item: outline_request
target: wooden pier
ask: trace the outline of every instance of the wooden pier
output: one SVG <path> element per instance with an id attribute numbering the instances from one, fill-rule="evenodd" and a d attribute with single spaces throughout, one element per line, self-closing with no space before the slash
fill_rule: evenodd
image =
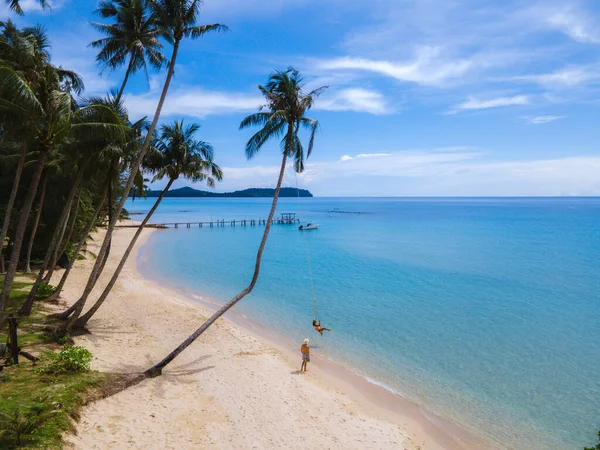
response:
<path id="1" fill-rule="evenodd" d="M 206 226 L 210 228 L 230 226 L 234 227 L 239 225 L 240 227 L 266 225 L 267 223 L 267 219 L 236 219 L 230 220 L 221 219 L 217 220 L 194 222 L 171 222 L 148 224 L 145 226 L 148 228 L 178 228 L 182 227 L 189 228 L 195 227 L 202 228 Z M 293 225 L 300 222 L 295 213 L 283 213 L 281 216 L 272 220 L 271 224 Z M 119 227 L 130 228 L 137 228 L 139 225 L 122 225 Z"/>

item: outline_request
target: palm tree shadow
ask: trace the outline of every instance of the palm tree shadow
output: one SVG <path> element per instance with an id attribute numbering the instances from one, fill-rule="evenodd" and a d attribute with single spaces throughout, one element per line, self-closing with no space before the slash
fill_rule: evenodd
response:
<path id="1" fill-rule="evenodd" d="M 166 378 L 177 377 L 191 375 L 199 373 L 215 368 L 215 366 L 205 366 L 200 368 L 185 370 L 175 370 L 166 372 L 163 372 L 163 376 Z"/>

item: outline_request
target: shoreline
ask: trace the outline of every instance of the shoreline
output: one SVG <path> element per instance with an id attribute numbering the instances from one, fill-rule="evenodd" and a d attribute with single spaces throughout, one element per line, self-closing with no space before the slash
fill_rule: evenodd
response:
<path id="1" fill-rule="evenodd" d="M 343 386 L 342 392 L 349 395 L 366 409 L 373 409 L 376 413 L 386 415 L 389 420 L 409 424 L 410 428 L 418 429 L 419 435 L 423 434 L 431 438 L 444 449 L 486 449 L 491 450 L 495 448 L 461 426 L 438 415 L 409 400 L 383 383 L 368 378 L 352 368 L 331 360 L 327 357 L 318 353 L 319 347 L 313 347 L 311 352 L 313 356 L 309 369 L 333 387 Z M 231 308 L 222 319 L 276 348 L 283 353 L 291 366 L 300 360 L 296 350 L 297 345 L 286 336 L 275 332 L 266 332 L 260 323 L 237 310 Z M 221 306 L 217 301 L 207 300 L 207 296 L 186 289 L 182 289 L 163 281 L 156 281 L 138 269 L 138 274 L 148 282 L 169 290 L 185 298 L 192 306 L 205 308 L 212 313 L 216 312 Z M 142 256 L 141 249 L 137 256 L 137 262 Z M 315 353 L 319 359 L 314 358 Z"/>
<path id="2" fill-rule="evenodd" d="M 84 408 L 81 421 L 76 425 L 79 435 L 67 439 L 77 448 L 154 448 L 162 441 L 161 448 L 297 448 L 313 445 L 335 448 L 472 449 L 490 447 L 478 438 L 454 424 L 431 415 L 415 404 L 372 383 L 344 367 L 317 356 L 309 367 L 309 374 L 298 374 L 299 359 L 291 342 L 282 344 L 281 339 L 260 331 L 260 326 L 236 311 L 230 311 L 167 368 L 163 375 Z M 92 365 L 94 369 L 111 372 L 136 372 L 144 369 L 161 358 L 199 325 L 211 308 L 189 294 L 146 278 L 137 267 L 142 248 L 153 231 L 145 229 L 115 288 L 98 314 L 89 323 L 91 334 L 75 338 L 77 345 L 85 345 L 97 358 Z M 122 227 L 116 232 L 106 272 L 98 284 L 104 285 L 134 230 Z M 90 262 L 86 260 L 77 265 L 63 295 L 68 304 L 75 300 L 82 288 L 77 281 L 85 279 Z M 92 247 L 101 241 L 97 235 Z"/>

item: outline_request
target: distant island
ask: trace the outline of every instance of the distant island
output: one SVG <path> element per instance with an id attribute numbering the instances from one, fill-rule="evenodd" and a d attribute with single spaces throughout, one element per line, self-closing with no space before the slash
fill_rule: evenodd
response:
<path id="1" fill-rule="evenodd" d="M 252 188 L 226 193 L 218 193 L 200 190 L 195 189 L 191 187 L 185 187 L 177 189 L 169 190 L 164 197 L 219 197 L 224 198 L 228 197 L 233 198 L 272 198 L 276 189 L 270 188 Z M 298 197 L 298 191 L 296 188 L 286 187 L 280 188 L 280 197 Z M 158 197 L 162 190 L 149 190 L 145 192 L 147 197 Z M 305 189 L 299 189 L 299 197 L 313 197 L 312 193 Z"/>

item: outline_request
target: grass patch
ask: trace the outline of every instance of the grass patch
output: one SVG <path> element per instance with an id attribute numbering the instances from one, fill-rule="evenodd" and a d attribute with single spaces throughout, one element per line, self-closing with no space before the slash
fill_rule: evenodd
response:
<path id="1" fill-rule="evenodd" d="M 74 430 L 73 421 L 79 419 L 78 412 L 81 407 L 90 401 L 105 397 L 120 386 L 123 382 L 120 376 L 88 370 L 90 361 L 71 348 L 58 345 L 55 331 L 60 324 L 57 320 L 48 318 L 43 309 L 43 302 L 35 301 L 31 316 L 19 318 L 19 327 L 18 331 L 19 347 L 25 351 L 44 354 L 42 359 L 36 366 L 21 356 L 19 365 L 6 366 L 0 373 L 0 449 L 9 449 L 23 447 L 45 449 L 55 449 L 63 447 L 62 437 L 64 433 Z M 15 314 L 26 299 L 32 284 L 27 277 L 20 276 L 13 284 L 13 288 L 7 303 L 6 314 Z M 6 342 L 7 322 L 0 325 L 0 342 Z M 83 366 L 81 371 L 71 371 L 71 366 L 75 363 Z M 52 362 L 59 370 L 45 370 Z M 62 349 L 62 352 L 50 355 L 49 351 Z"/>
<path id="2" fill-rule="evenodd" d="M 49 449 L 62 448 L 62 436 L 65 431 L 73 431 L 73 419 L 77 420 L 80 407 L 90 401 L 104 396 L 104 386 L 110 379 L 111 375 L 98 372 L 90 372 L 56 375 L 39 375 L 35 373 L 32 364 L 27 361 L 17 366 L 5 367 L 4 376 L 0 376 L 0 411 L 8 415 L 14 415 L 16 410 L 20 410 L 23 415 L 30 414 L 40 418 L 31 432 L 24 435 L 22 443 L 29 448 L 40 448 Z M 5 449 L 18 448 L 15 437 L 9 433 L 4 433 L 0 438 L 0 448 Z M 37 411 L 43 412 L 38 416 Z"/>

